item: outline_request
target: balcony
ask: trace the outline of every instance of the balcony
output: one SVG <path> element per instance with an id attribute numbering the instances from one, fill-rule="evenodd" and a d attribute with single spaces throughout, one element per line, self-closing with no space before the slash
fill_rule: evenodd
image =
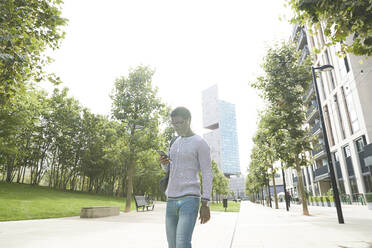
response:
<path id="1" fill-rule="evenodd" d="M 315 123 L 311 130 L 311 132 L 314 136 L 315 135 L 321 130 L 320 121 L 316 123 Z"/>
<path id="2" fill-rule="evenodd" d="M 317 103 L 313 103 L 309 108 L 307 111 L 306 116 L 306 118 L 308 121 L 311 120 L 315 113 L 316 113 L 318 109 L 317 105 L 318 107 Z"/>
<path id="3" fill-rule="evenodd" d="M 302 50 L 301 56 L 299 60 L 299 64 L 301 65 L 305 59 L 310 53 L 307 45 L 306 44 Z"/>
<path id="4" fill-rule="evenodd" d="M 314 88 L 311 86 L 304 97 L 303 98 L 304 102 L 306 102 L 311 99 L 311 96 L 313 96 L 315 91 L 314 92 Z"/>
<path id="5" fill-rule="evenodd" d="M 291 37 L 292 41 L 294 41 L 296 36 L 296 34 L 300 29 L 301 31 L 301 26 L 297 23 L 296 23 L 293 28 Z"/>
<path id="6" fill-rule="evenodd" d="M 319 156 L 324 153 L 325 153 L 325 150 L 324 145 L 320 144 L 316 146 L 315 146 L 312 151 L 313 158 L 314 157 Z"/>
<path id="7" fill-rule="evenodd" d="M 305 44 L 307 43 L 307 39 L 305 31 L 302 28 L 299 33 L 297 45 L 297 50 L 302 50 L 300 49 L 304 48 Z"/>
<path id="8" fill-rule="evenodd" d="M 318 181 L 322 180 L 327 179 L 330 177 L 329 172 L 328 165 L 326 165 L 321 167 L 320 167 L 315 170 L 314 173 L 315 180 Z"/>

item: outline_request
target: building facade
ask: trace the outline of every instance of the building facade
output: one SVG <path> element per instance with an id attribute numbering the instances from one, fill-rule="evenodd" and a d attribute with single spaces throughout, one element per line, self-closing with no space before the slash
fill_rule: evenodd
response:
<path id="1" fill-rule="evenodd" d="M 220 170 L 226 175 L 240 175 L 241 173 L 240 169 L 239 152 L 237 133 L 235 105 L 218 99 L 218 91 L 217 84 L 205 90 L 202 94 L 203 114 L 203 127 L 212 131 L 204 134 L 204 137 L 211 147 L 211 155 L 213 160 L 217 163 Z"/>
<path id="2" fill-rule="evenodd" d="M 301 61 L 312 53 L 314 66 L 331 65 L 335 68 L 331 71 L 317 73 L 317 82 L 321 103 L 320 107 L 323 113 L 335 173 L 339 191 L 342 196 L 348 196 L 355 202 L 367 192 L 372 192 L 372 183 L 371 168 L 366 166 L 364 160 L 364 147 L 372 141 L 372 60 L 348 54 L 344 57 L 340 57 L 336 54 L 340 51 L 340 45 L 325 46 L 328 41 L 324 34 L 322 25 L 316 30 L 309 31 L 297 25 L 293 29 L 292 40 L 302 52 Z M 312 86 L 302 99 L 307 107 L 306 120 L 306 128 L 318 138 L 318 143 L 313 145 L 313 149 L 310 156 L 315 162 L 310 166 L 302 168 L 305 188 L 314 195 L 326 195 L 331 188 L 328 160 L 324 145 L 324 140 L 314 88 Z M 297 195 L 297 176 L 295 171 L 286 170 L 286 179 L 290 191 Z M 321 52 L 313 54 L 314 49 Z"/>
<path id="3" fill-rule="evenodd" d="M 245 180 L 241 173 L 240 166 L 237 130 L 235 105 L 231 103 L 218 99 L 218 88 L 216 84 L 202 92 L 203 122 L 203 127 L 210 130 L 209 132 L 203 135 L 204 139 L 207 141 L 211 148 L 211 158 L 217 163 L 218 167 L 229 180 L 229 188 L 234 193 L 234 197 L 240 197 L 245 196 Z"/>

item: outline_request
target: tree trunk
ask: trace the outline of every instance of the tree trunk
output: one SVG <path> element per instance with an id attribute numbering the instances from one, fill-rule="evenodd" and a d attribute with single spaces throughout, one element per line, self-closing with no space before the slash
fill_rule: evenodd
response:
<path id="1" fill-rule="evenodd" d="M 279 209 L 278 202 L 277 192 L 276 188 L 275 177 L 275 173 L 272 173 L 273 187 L 274 193 L 275 205 L 275 209 Z"/>
<path id="2" fill-rule="evenodd" d="M 24 184 L 25 175 L 26 171 L 26 167 L 24 165 L 23 169 L 21 183 Z"/>
<path id="3" fill-rule="evenodd" d="M 82 177 L 81 191 L 84 191 L 85 179 L 85 173 Z"/>
<path id="4" fill-rule="evenodd" d="M 7 164 L 7 173 L 6 182 L 11 183 L 13 181 L 14 177 L 14 164 L 15 156 L 13 156 Z"/>
<path id="5" fill-rule="evenodd" d="M 23 167 L 21 166 L 19 166 L 17 173 L 17 177 L 16 182 L 19 183 L 20 183 L 21 178 L 22 174 L 22 171 Z"/>
<path id="6" fill-rule="evenodd" d="M 296 163 L 296 169 L 298 177 L 298 189 L 299 189 L 302 200 L 303 214 L 304 215 L 309 216 L 309 214 L 307 202 L 306 193 L 305 193 L 303 181 L 301 167 Z M 297 162 L 299 161 L 295 161 Z"/>
<path id="7" fill-rule="evenodd" d="M 125 212 L 130 212 L 131 208 L 131 203 L 133 188 L 133 184 L 134 166 L 134 161 L 132 153 L 130 156 L 130 160 L 128 165 L 129 165 L 127 177 L 127 191 Z"/>

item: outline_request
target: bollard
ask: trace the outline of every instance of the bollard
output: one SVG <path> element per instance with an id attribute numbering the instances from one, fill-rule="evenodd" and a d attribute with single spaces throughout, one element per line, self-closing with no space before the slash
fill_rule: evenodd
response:
<path id="1" fill-rule="evenodd" d="M 223 199 L 223 206 L 225 209 L 225 213 L 228 206 L 228 202 L 227 199 Z"/>

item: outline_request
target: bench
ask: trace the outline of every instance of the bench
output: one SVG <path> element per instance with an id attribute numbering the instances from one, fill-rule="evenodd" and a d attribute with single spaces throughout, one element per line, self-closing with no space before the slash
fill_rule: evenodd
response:
<path id="1" fill-rule="evenodd" d="M 142 208 L 142 211 L 146 210 L 145 209 L 145 207 L 148 212 L 150 207 L 151 208 L 151 212 L 154 208 L 154 204 L 150 203 L 146 200 L 145 196 L 134 196 L 136 207 L 137 213 L 139 208 Z"/>
<path id="2" fill-rule="evenodd" d="M 95 218 L 112 216 L 116 216 L 120 214 L 120 206 L 113 206 L 109 207 L 103 206 L 98 206 L 96 207 L 85 207 L 81 209 L 80 219 L 81 218 Z"/>

